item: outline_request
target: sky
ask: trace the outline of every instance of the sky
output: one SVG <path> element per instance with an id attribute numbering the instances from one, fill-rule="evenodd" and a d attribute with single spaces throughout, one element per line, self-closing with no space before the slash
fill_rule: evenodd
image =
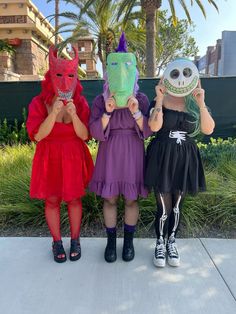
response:
<path id="1" fill-rule="evenodd" d="M 213 6 L 208 3 L 208 0 L 201 0 L 206 10 L 207 18 L 205 19 L 200 10 L 196 4 L 192 8 L 189 4 L 189 10 L 191 18 L 195 25 L 196 26 L 194 31 L 191 35 L 195 38 L 197 45 L 199 49 L 199 55 L 202 56 L 206 53 L 207 46 L 214 46 L 217 39 L 221 38 L 222 31 L 227 30 L 232 30 L 236 31 L 236 0 L 215 0 L 219 8 L 219 14 Z M 31 0 L 38 8 L 42 12 L 44 16 L 47 16 L 54 13 L 54 2 L 48 3 L 47 4 L 47 0 Z M 183 10 L 179 4 L 179 1 L 175 0 L 176 4 L 176 13 L 179 18 L 185 18 Z M 74 7 L 70 5 L 67 5 L 62 1 L 60 5 L 60 12 L 69 11 L 73 11 Z M 162 0 L 162 9 L 168 9 L 168 0 Z M 187 5 L 191 0 L 186 0 Z"/>

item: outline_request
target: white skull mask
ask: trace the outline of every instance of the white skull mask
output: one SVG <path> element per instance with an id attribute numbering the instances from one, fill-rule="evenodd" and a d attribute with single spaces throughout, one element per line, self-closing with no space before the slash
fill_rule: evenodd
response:
<path id="1" fill-rule="evenodd" d="M 163 83 L 166 88 L 168 93 L 176 97 L 183 97 L 188 95 L 197 87 L 199 79 L 199 73 L 197 68 L 194 63 L 187 59 L 176 59 L 168 65 L 164 72 L 163 77 Z"/>

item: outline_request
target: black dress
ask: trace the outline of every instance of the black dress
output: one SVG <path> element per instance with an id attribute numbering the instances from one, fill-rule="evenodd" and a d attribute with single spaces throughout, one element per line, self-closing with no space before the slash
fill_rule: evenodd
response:
<path id="1" fill-rule="evenodd" d="M 205 191 L 206 188 L 204 172 L 199 150 L 193 138 L 188 135 L 194 131 L 193 117 L 189 113 L 163 108 L 163 126 L 156 134 L 147 148 L 146 161 L 145 186 L 151 191 L 153 187 L 155 192 L 166 193 L 175 193 L 181 192 L 194 194 L 200 191 Z M 150 108 L 154 106 L 154 102 L 152 102 Z"/>

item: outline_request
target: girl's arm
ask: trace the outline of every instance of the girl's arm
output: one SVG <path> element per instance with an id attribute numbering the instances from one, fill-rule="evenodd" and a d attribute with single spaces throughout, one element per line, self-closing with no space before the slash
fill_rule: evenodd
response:
<path id="1" fill-rule="evenodd" d="M 63 102 L 58 99 L 56 99 L 55 103 L 54 101 L 52 112 L 51 112 L 40 126 L 38 131 L 35 135 L 34 138 L 38 143 L 40 141 L 49 135 L 50 133 L 51 132 L 56 120 L 56 118 L 58 114 L 61 110 L 63 106 Z"/>
<path id="2" fill-rule="evenodd" d="M 213 133 L 215 127 L 215 123 L 206 106 L 205 103 L 200 106 L 199 105 L 200 113 L 200 120 L 201 132 L 204 134 L 209 135 Z"/>
<path id="3" fill-rule="evenodd" d="M 154 107 L 151 112 L 150 110 L 149 126 L 152 131 L 155 132 L 159 131 L 162 127 L 163 123 L 163 114 L 162 110 L 163 102 L 165 91 L 166 90 L 164 85 L 162 83 L 162 79 L 161 79 L 155 89 L 156 91 L 156 95 L 155 100 L 156 102 Z"/>
<path id="4" fill-rule="evenodd" d="M 66 109 L 72 120 L 73 125 L 76 135 L 84 141 L 88 139 L 89 133 L 87 128 L 84 124 L 80 119 L 77 114 L 75 104 L 74 106 L 73 100 L 71 100 L 67 103 L 66 108 Z"/>
<path id="5" fill-rule="evenodd" d="M 133 96 L 129 97 L 127 105 L 137 124 L 141 132 L 143 131 L 143 116 L 141 110 L 139 108 L 139 104 L 137 98 Z"/>
<path id="6" fill-rule="evenodd" d="M 104 101 L 103 95 L 98 95 L 93 101 L 90 118 L 89 125 L 89 129 L 91 134 L 96 140 L 101 141 L 105 141 L 109 138 L 110 126 L 109 120 L 111 115 L 109 116 L 110 113 L 106 114 L 108 108 L 106 108 Z"/>
<path id="7" fill-rule="evenodd" d="M 101 120 L 103 129 L 104 131 L 107 127 L 113 111 L 114 111 L 115 107 L 116 107 L 116 103 L 114 98 L 112 97 L 113 95 L 112 93 L 108 99 L 107 99 L 105 103 L 106 113 L 103 114 L 101 118 Z"/>

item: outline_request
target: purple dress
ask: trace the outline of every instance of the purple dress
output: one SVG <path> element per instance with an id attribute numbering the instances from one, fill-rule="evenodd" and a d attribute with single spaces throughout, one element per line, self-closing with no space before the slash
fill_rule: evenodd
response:
<path id="1" fill-rule="evenodd" d="M 136 200 L 140 196 L 147 197 L 147 191 L 144 186 L 144 139 L 151 135 L 152 133 L 148 125 L 148 120 L 147 115 L 149 104 L 148 98 L 143 93 L 137 93 L 136 97 L 139 103 L 139 108 L 143 114 L 143 132 L 141 132 L 130 111 L 128 108 L 117 109 L 113 111 L 107 128 L 103 131 L 101 118 L 105 110 L 105 104 L 103 95 L 97 96 L 93 102 L 90 120 L 90 131 L 92 136 L 96 139 L 100 141 L 95 167 L 92 179 L 89 186 L 90 191 L 94 192 L 104 198 L 109 198 L 123 194 L 126 199 L 131 200 Z"/>

